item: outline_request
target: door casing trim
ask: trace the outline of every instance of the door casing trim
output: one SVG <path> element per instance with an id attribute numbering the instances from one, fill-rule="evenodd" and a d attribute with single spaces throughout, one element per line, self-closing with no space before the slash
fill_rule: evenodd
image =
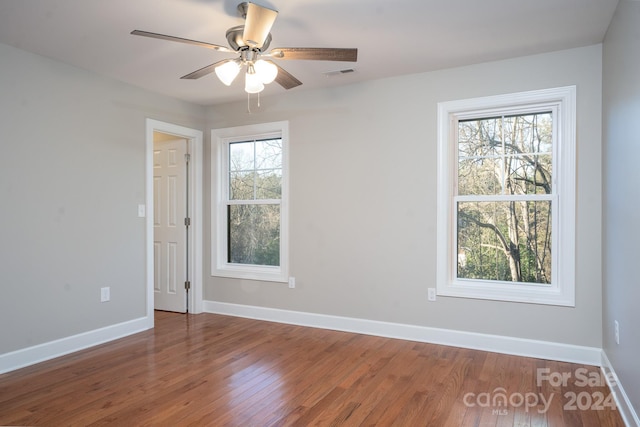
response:
<path id="1" fill-rule="evenodd" d="M 191 286 L 189 294 L 189 313 L 201 313 L 203 309 L 203 269 L 202 265 L 203 255 L 203 137 L 202 131 L 148 118 L 146 122 L 145 182 L 146 219 L 145 223 L 146 233 L 145 241 L 146 253 L 146 310 L 149 327 L 153 327 L 154 321 L 154 292 L 153 219 L 153 135 L 154 131 L 170 134 L 187 140 L 191 158 L 189 172 L 189 210 L 191 218 L 191 225 L 189 229 L 189 245 L 190 255 L 189 266 Z"/>

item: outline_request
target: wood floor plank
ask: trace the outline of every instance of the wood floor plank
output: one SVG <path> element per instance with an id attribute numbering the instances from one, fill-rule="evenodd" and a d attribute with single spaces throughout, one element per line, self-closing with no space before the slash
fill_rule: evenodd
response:
<path id="1" fill-rule="evenodd" d="M 349 418 L 349 422 L 357 425 L 363 421 L 372 409 L 374 402 L 381 401 L 397 379 L 393 374 L 397 372 L 397 368 L 400 364 L 397 358 L 405 358 L 409 355 L 409 351 L 412 343 L 406 342 L 402 342 L 403 347 L 401 351 L 388 357 L 383 357 L 378 364 L 374 365 L 370 371 L 356 384 L 349 388 L 342 399 L 331 403 L 329 410 L 325 410 L 313 419 L 305 420 L 305 424 L 310 425 L 326 425 L 331 424 L 338 414 L 342 417 L 346 407 L 351 407 Z M 352 407 L 354 402 L 365 402 L 356 408 Z M 390 342 L 391 346 L 395 347 L 398 343 Z M 364 398 L 366 395 L 366 403 Z"/>
<path id="2" fill-rule="evenodd" d="M 320 354 L 318 360 L 313 362 L 309 369 L 305 370 L 305 375 L 290 383 L 295 398 L 281 405 L 283 415 L 278 421 L 272 420 L 275 425 L 303 425 L 304 420 L 300 421 L 301 414 L 305 414 L 307 420 L 315 417 L 315 409 L 327 394 L 331 393 L 335 387 L 346 389 L 355 380 L 362 379 L 360 375 L 353 376 L 353 371 L 360 367 L 366 367 L 363 375 L 383 365 L 386 361 L 382 347 L 378 343 L 385 341 L 377 338 L 358 335 L 356 340 L 351 340 L 339 347 L 332 345 L 333 351 L 327 352 L 331 355 Z M 362 350 L 363 346 L 376 349 L 381 352 L 375 354 L 378 359 L 374 359 L 371 354 L 366 357 L 367 351 Z M 375 364 L 372 360 L 378 360 Z"/>
<path id="3" fill-rule="evenodd" d="M 584 385 L 578 379 L 580 373 L 597 379 L 600 370 L 595 367 L 363 335 L 209 314 L 191 315 L 157 312 L 154 329 L 0 376 L 0 425 L 93 426 L 147 425 L 198 426 L 392 426 L 528 426 L 538 427 L 561 426 L 624 426 L 617 410 L 596 403 L 598 396 L 608 396 L 610 390 L 603 384 Z M 563 385 L 537 378 L 541 368 L 552 374 L 571 376 Z M 529 408 L 517 400 L 524 396 L 551 399 L 547 407 L 539 401 Z M 502 391 L 508 400 L 504 405 L 493 404 Z M 580 399 L 573 403 L 568 399 L 574 395 Z"/>
<path id="4" fill-rule="evenodd" d="M 405 418 L 404 423 L 398 425 L 417 425 L 418 423 L 413 419 L 410 424 L 408 420 L 414 413 L 416 401 L 422 393 L 428 389 L 429 385 L 436 377 L 437 373 L 430 369 L 428 364 L 424 364 L 424 369 L 415 373 L 415 368 L 416 364 L 423 364 L 424 358 L 419 356 L 411 365 L 407 365 L 402 381 L 399 381 L 390 392 L 387 398 L 387 404 L 377 405 L 365 420 L 363 424 L 376 425 L 391 425 L 397 420 Z"/>
<path id="5" fill-rule="evenodd" d="M 339 348 L 332 346 L 331 356 L 324 355 L 309 368 L 304 371 L 305 375 L 291 382 L 294 399 L 281 404 L 281 410 L 275 411 L 275 415 L 281 414 L 279 420 L 272 416 L 265 425 L 273 424 L 278 425 L 301 425 L 308 424 L 317 416 L 319 409 L 326 404 L 328 395 L 332 395 L 336 393 L 335 389 L 346 390 L 354 377 L 353 372 L 359 366 L 370 366 L 363 355 L 362 346 L 372 342 L 371 337 L 357 336 L 357 340 L 351 340 Z M 300 419 L 301 413 L 304 413 L 304 418 Z"/>

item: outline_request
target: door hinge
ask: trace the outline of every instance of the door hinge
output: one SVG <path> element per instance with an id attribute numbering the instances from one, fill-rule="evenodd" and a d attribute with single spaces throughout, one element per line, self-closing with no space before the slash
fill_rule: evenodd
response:
<path id="1" fill-rule="evenodd" d="M 186 153 L 188 154 L 185 154 L 185 160 L 188 164 L 189 163 L 191 158 L 190 154 Z"/>
<path id="2" fill-rule="evenodd" d="M 190 281 L 185 281 L 185 288 L 186 290 L 190 290 L 191 285 Z"/>
<path id="3" fill-rule="evenodd" d="M 184 223 L 186 227 L 189 227 L 191 225 L 191 221 L 189 217 L 188 217 L 184 219 Z"/>

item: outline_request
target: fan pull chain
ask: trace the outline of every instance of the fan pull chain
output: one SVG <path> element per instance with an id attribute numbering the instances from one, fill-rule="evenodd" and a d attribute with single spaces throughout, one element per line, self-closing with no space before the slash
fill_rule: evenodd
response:
<path id="1" fill-rule="evenodd" d="M 247 112 L 248 114 L 252 114 L 251 108 L 250 105 L 250 93 L 247 93 Z M 257 107 L 259 108 L 261 107 L 260 98 L 260 94 L 258 91 L 257 96 Z"/>

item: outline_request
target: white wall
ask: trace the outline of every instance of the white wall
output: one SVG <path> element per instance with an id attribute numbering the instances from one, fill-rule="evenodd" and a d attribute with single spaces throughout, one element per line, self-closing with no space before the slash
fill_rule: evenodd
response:
<path id="1" fill-rule="evenodd" d="M 603 326 L 604 336 L 603 345 L 610 362 L 623 383 L 625 391 L 636 412 L 640 414 L 640 312 L 637 307 L 640 300 L 639 258 L 640 226 L 638 208 L 640 197 L 640 169 L 637 162 L 640 157 L 640 134 L 637 127 L 640 119 L 640 2 L 623 0 L 619 4 L 604 41 L 603 66 L 604 131 L 603 136 L 603 166 L 605 177 L 603 187 L 603 218 L 604 242 L 603 249 L 604 315 Z M 615 343 L 613 320 L 618 320 L 620 327 L 620 345 Z"/>
<path id="2" fill-rule="evenodd" d="M 601 45 L 340 87 L 335 89 L 287 93 L 262 99 L 262 108 L 247 115 L 245 101 L 208 109 L 208 129 L 281 120 L 290 120 L 291 204 L 291 274 L 296 277 L 296 289 L 287 289 L 287 285 L 211 277 L 209 261 L 205 262 L 205 300 L 317 313 L 598 347 L 602 345 L 601 226 Z M 577 85 L 578 153 L 576 308 L 572 308 L 442 297 L 432 304 L 426 300 L 427 288 L 435 286 L 436 266 L 436 104 L 443 101 L 568 85 Z M 205 198 L 209 198 L 210 184 L 206 184 Z"/>
<path id="3" fill-rule="evenodd" d="M 0 44 L 0 204 L 0 355 L 89 331 L 146 316 L 145 241 L 145 219 L 137 217 L 137 204 L 145 202 L 145 118 L 149 117 L 186 126 L 202 128 L 205 109 L 145 91 L 11 47 Z M 111 286 L 111 302 L 100 304 L 100 289 L 104 286 Z"/>

